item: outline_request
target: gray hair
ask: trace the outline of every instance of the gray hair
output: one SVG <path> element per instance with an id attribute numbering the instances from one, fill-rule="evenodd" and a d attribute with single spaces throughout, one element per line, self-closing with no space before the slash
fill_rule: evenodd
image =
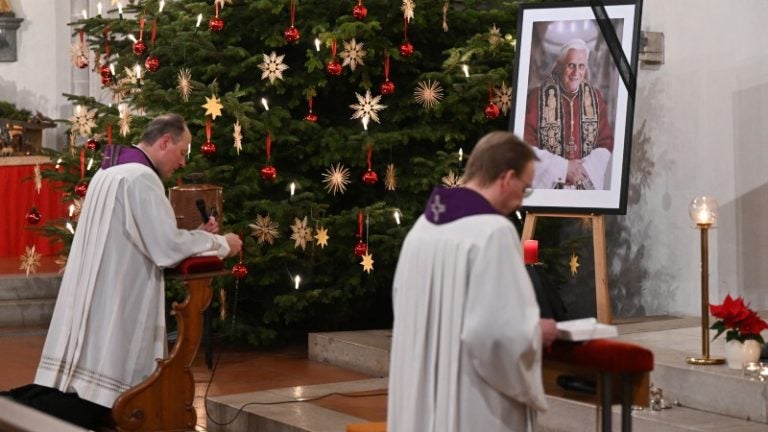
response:
<path id="1" fill-rule="evenodd" d="M 151 146 L 166 133 L 169 133 L 174 139 L 174 141 L 182 136 L 188 129 L 185 120 L 181 115 L 173 113 L 169 113 L 157 117 L 149 123 L 142 136 L 141 140 L 146 146 Z"/>

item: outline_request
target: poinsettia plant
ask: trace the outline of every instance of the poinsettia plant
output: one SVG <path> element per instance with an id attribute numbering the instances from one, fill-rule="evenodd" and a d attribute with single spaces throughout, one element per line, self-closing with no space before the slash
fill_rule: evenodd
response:
<path id="1" fill-rule="evenodd" d="M 719 320 L 715 321 L 710 328 L 718 331 L 713 340 L 725 332 L 726 341 L 730 341 L 734 340 L 742 342 L 749 339 L 757 340 L 760 344 L 766 344 L 761 334 L 762 331 L 768 329 L 768 324 L 753 310 L 746 305 L 742 297 L 733 298 L 727 294 L 722 305 L 709 305 L 710 313 Z"/>

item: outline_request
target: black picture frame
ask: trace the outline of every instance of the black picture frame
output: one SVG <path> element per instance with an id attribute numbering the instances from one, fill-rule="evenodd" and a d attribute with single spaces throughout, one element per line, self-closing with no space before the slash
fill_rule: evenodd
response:
<path id="1" fill-rule="evenodd" d="M 620 76 L 619 70 L 589 2 L 559 2 L 547 4 L 521 4 L 518 14 L 517 49 L 513 78 L 515 96 L 511 109 L 510 130 L 533 146 L 541 160 L 537 163 L 533 186 L 535 192 L 523 201 L 523 208 L 530 212 L 625 214 L 628 185 L 634 102 Z M 636 71 L 639 42 L 642 0 L 619 0 L 602 2 L 618 41 L 618 46 L 629 61 L 631 70 Z M 583 71 L 581 81 L 576 70 Z"/>

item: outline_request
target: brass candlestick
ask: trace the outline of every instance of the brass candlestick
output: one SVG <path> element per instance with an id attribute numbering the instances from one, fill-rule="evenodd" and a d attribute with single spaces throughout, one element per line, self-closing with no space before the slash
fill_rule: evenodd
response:
<path id="1" fill-rule="evenodd" d="M 708 230 L 713 227 L 717 216 L 718 208 L 717 202 L 713 198 L 707 197 L 698 197 L 690 205 L 689 212 L 691 217 L 700 231 L 701 241 L 701 321 L 702 357 L 687 357 L 687 363 L 697 365 L 711 365 L 724 363 L 724 357 L 710 357 L 709 332 L 709 323 L 708 252 Z"/>

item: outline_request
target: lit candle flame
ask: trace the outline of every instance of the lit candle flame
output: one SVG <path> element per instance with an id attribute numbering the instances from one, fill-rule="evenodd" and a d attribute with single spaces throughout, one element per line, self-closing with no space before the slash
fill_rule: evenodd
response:
<path id="1" fill-rule="evenodd" d="M 102 13 L 102 3 L 99 1 L 97 4 L 97 12 L 100 17 Z"/>
<path id="2" fill-rule="evenodd" d="M 362 117 L 362 122 L 364 130 L 365 131 L 367 131 L 368 127 L 369 120 L 369 116 L 366 115 Z"/>
<path id="3" fill-rule="evenodd" d="M 199 27 L 201 23 L 202 19 L 202 13 L 201 13 L 197 15 L 196 27 Z"/>
<path id="4" fill-rule="evenodd" d="M 397 225 L 400 225 L 400 214 L 398 210 L 395 210 L 393 214 L 394 217 Z"/>
<path id="5" fill-rule="evenodd" d="M 290 196 L 293 197 L 295 193 L 296 186 L 295 182 L 291 182 L 290 187 Z"/>
<path id="6" fill-rule="evenodd" d="M 297 274 L 294 278 L 294 286 L 296 290 L 298 290 L 300 285 L 301 279 L 302 278 L 298 275 Z"/>
<path id="7" fill-rule="evenodd" d="M 69 218 L 72 218 L 73 215 L 75 210 L 75 206 L 74 204 L 70 204 L 69 209 Z"/>
<path id="8" fill-rule="evenodd" d="M 56 169 L 58 169 L 63 160 L 62 158 L 59 158 L 56 163 L 55 168 Z"/>
<path id="9" fill-rule="evenodd" d="M 458 156 L 459 162 L 462 162 L 463 160 L 463 148 L 460 148 L 458 152 Z"/>
<path id="10" fill-rule="evenodd" d="M 159 13 L 162 13 L 165 5 L 165 1 L 164 0 L 160 0 L 159 7 Z"/>
<path id="11" fill-rule="evenodd" d="M 84 9 L 83 8 L 82 13 L 83 19 L 88 19 L 87 11 Z"/>
<path id="12" fill-rule="evenodd" d="M 467 64 L 463 64 L 465 65 L 462 65 L 462 69 L 465 75 L 465 77 L 469 77 L 470 76 L 469 71 L 469 66 Z"/>
<path id="13" fill-rule="evenodd" d="M 266 98 L 261 98 L 261 102 L 265 109 L 265 110 L 269 111 L 269 107 Z"/>
<path id="14" fill-rule="evenodd" d="M 72 234 L 76 233 L 75 232 L 73 226 L 70 222 L 67 222 L 66 225 L 66 229 Z"/>
<path id="15" fill-rule="evenodd" d="M 320 52 L 321 41 L 317 38 L 315 38 L 314 43 L 315 43 L 316 51 Z"/>
<path id="16" fill-rule="evenodd" d="M 137 40 L 133 34 L 129 34 L 128 37 L 131 41 L 135 43 L 136 41 L 137 43 Z"/>

